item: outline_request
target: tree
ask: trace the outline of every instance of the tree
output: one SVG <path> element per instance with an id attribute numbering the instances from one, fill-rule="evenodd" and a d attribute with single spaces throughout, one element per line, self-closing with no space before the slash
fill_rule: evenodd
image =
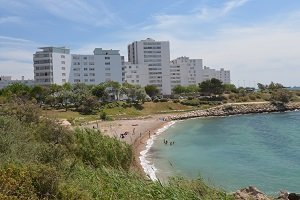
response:
<path id="1" fill-rule="evenodd" d="M 122 90 L 123 93 L 127 95 L 128 98 L 132 101 L 136 101 L 137 104 L 140 101 L 144 101 L 146 97 L 146 94 L 145 89 L 138 85 L 134 85 L 127 83 L 123 83 Z"/>
<path id="2" fill-rule="evenodd" d="M 190 85 L 186 87 L 185 90 L 186 93 L 195 93 L 199 92 L 199 87 L 196 85 Z"/>
<path id="3" fill-rule="evenodd" d="M 263 91 L 267 89 L 268 86 L 266 85 L 261 84 L 263 83 L 257 83 L 257 87 L 258 85 L 259 90 Z"/>
<path id="4" fill-rule="evenodd" d="M 3 90 L 3 94 L 8 97 L 17 96 L 19 98 L 23 98 L 21 99 L 28 100 L 30 97 L 30 89 L 27 85 L 20 83 L 14 83 L 9 85 Z"/>
<path id="5" fill-rule="evenodd" d="M 268 87 L 269 90 L 275 90 L 284 88 L 284 86 L 282 84 L 278 83 L 271 82 Z"/>
<path id="6" fill-rule="evenodd" d="M 91 89 L 92 95 L 93 95 L 97 97 L 97 98 L 102 100 L 103 101 L 107 99 L 108 98 L 108 94 L 106 90 L 106 88 L 104 84 L 98 84 L 100 85 L 93 86 L 92 91 Z"/>
<path id="7" fill-rule="evenodd" d="M 285 104 L 289 102 L 290 101 L 292 96 L 291 95 L 289 91 L 282 89 L 278 89 L 278 90 L 273 92 L 271 96 L 271 100 L 273 103 L 277 103 L 277 102 Z"/>
<path id="8" fill-rule="evenodd" d="M 229 92 L 238 93 L 238 90 L 234 84 L 224 84 L 224 91 L 226 92 L 228 92 L 231 93 Z"/>
<path id="9" fill-rule="evenodd" d="M 147 85 L 146 87 L 145 85 L 145 90 L 146 94 L 150 96 L 151 98 L 155 96 L 159 95 L 159 88 L 158 90 L 157 86 L 153 85 Z"/>
<path id="10" fill-rule="evenodd" d="M 178 85 L 176 86 L 172 89 L 172 90 L 174 94 L 181 94 L 186 93 L 186 88 L 184 86 Z"/>
<path id="11" fill-rule="evenodd" d="M 106 90 L 108 89 L 110 94 L 111 92 L 112 94 L 116 100 L 119 100 L 120 92 L 121 88 L 121 84 L 115 81 L 109 81 L 105 83 Z"/>
<path id="12" fill-rule="evenodd" d="M 42 103 L 44 103 L 46 99 L 47 93 L 46 94 L 46 89 L 43 87 L 39 85 L 37 85 L 33 87 L 30 92 L 31 97 L 36 99 L 37 102 L 40 106 L 41 108 Z"/>
<path id="13" fill-rule="evenodd" d="M 208 95 L 215 94 L 213 95 L 222 94 L 224 91 L 224 87 L 222 83 L 223 82 L 217 79 L 213 78 L 211 80 L 207 80 L 202 82 L 202 83 L 199 84 L 200 92 L 202 92 Z"/>

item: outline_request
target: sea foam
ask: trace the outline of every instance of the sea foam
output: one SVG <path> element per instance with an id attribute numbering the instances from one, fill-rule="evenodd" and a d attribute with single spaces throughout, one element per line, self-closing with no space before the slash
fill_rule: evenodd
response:
<path id="1" fill-rule="evenodd" d="M 168 123 L 168 124 L 161 128 L 157 130 L 156 134 L 152 135 L 147 141 L 146 145 L 146 149 L 140 152 L 140 157 L 139 157 L 142 168 L 143 166 L 144 171 L 149 178 L 154 181 L 156 181 L 158 180 L 155 173 L 157 170 L 154 165 L 154 164 L 147 160 L 147 155 L 155 140 L 157 136 L 164 132 L 166 130 L 170 127 L 175 124 L 175 121 L 172 121 Z"/>

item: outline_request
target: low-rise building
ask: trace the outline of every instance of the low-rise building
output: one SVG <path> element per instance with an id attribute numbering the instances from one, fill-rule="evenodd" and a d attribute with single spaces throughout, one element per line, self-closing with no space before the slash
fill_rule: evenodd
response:
<path id="1" fill-rule="evenodd" d="M 11 76 L 0 76 L 0 89 L 2 89 L 10 85 L 10 84 L 19 83 L 24 84 L 30 87 L 31 87 L 35 85 L 35 81 L 31 79 L 25 80 L 23 75 L 21 80 L 13 80 Z"/>

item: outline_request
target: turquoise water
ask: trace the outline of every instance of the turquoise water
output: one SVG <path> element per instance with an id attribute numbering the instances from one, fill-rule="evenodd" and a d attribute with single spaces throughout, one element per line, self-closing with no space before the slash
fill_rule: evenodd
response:
<path id="1" fill-rule="evenodd" d="M 203 177 L 208 184 L 222 188 L 228 191 L 234 191 L 250 185 L 255 185 L 261 190 L 269 194 L 274 194 L 283 189 L 293 192 L 300 192 L 300 112 L 287 112 L 285 113 L 262 114 L 250 115 L 243 115 L 219 118 L 214 118 L 196 119 L 177 122 L 176 124 L 159 136 L 150 150 L 149 154 L 157 170 L 156 175 L 161 178 L 175 174 L 192 178 Z M 172 146 L 164 144 L 163 139 L 176 142 Z"/>

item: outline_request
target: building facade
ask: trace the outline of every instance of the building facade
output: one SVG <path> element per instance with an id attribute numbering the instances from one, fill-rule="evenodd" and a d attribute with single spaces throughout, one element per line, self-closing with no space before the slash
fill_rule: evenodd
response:
<path id="1" fill-rule="evenodd" d="M 170 62 L 170 78 L 171 88 L 173 88 L 178 85 L 185 86 L 194 85 L 199 83 L 203 81 L 202 73 L 203 69 L 202 64 L 203 66 L 203 60 L 201 59 L 191 59 L 188 57 L 178 57 L 180 58 L 175 59 Z"/>
<path id="2" fill-rule="evenodd" d="M 77 83 L 94 84 L 98 84 L 103 82 L 112 81 L 116 81 L 122 84 L 122 60 L 120 55 L 119 50 L 104 50 L 101 48 L 95 48 L 94 55 L 86 55 L 72 54 L 71 62 L 70 83 L 73 84 Z"/>
<path id="3" fill-rule="evenodd" d="M 128 45 L 128 62 L 135 64 L 139 64 L 148 66 L 148 78 L 147 80 L 149 85 L 153 85 L 157 86 L 160 90 L 162 94 L 171 94 L 170 77 L 170 72 L 169 68 L 170 62 L 170 46 L 168 41 L 156 41 L 152 39 L 148 38 L 146 40 L 136 41 Z"/>
<path id="4" fill-rule="evenodd" d="M 219 69 L 221 70 L 212 69 L 208 67 L 204 66 L 202 74 L 203 74 L 203 81 L 212 79 L 213 78 L 219 79 L 221 81 L 225 84 L 230 84 L 231 82 L 230 71 L 228 70 L 224 70 L 224 68 Z"/>
<path id="5" fill-rule="evenodd" d="M 65 48 L 66 47 L 40 47 L 41 51 L 37 51 L 34 55 L 33 53 L 34 79 L 36 83 L 36 84 L 43 85 L 58 84 L 60 85 L 69 82 L 69 78 L 71 59 L 70 50 Z"/>
<path id="6" fill-rule="evenodd" d="M 123 82 L 127 82 L 127 83 L 139 85 L 143 87 L 149 84 L 149 69 L 147 65 L 143 64 L 133 64 L 129 62 L 125 62 L 123 65 L 122 74 L 123 77 L 122 78 Z"/>

